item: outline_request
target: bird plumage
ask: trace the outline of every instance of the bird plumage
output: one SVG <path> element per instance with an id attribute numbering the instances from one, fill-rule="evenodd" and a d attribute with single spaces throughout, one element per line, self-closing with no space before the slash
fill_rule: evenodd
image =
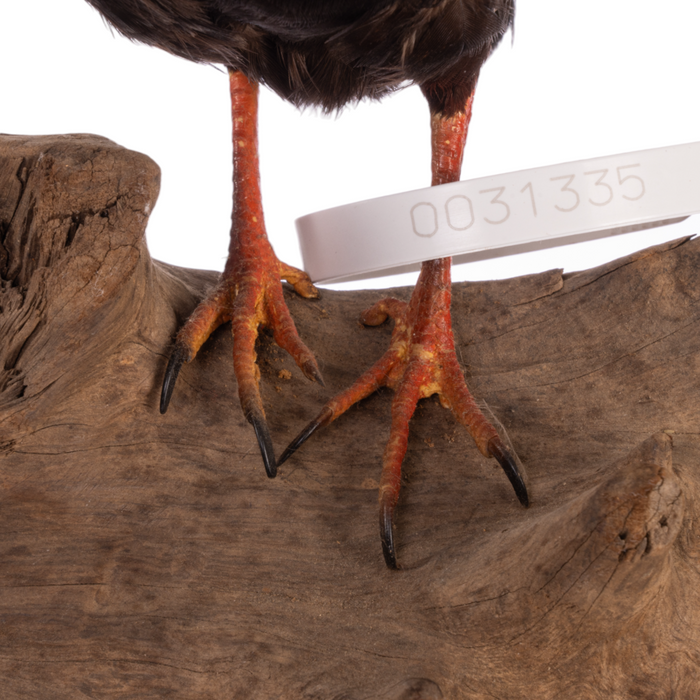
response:
<path id="1" fill-rule="evenodd" d="M 155 46 L 195 62 L 219 63 L 243 72 L 249 79 L 262 83 L 296 106 L 317 106 L 329 112 L 364 98 L 377 99 L 409 83 L 420 84 L 434 111 L 449 115 L 461 110 L 476 81 L 480 67 L 514 21 L 514 0 L 288 0 L 88 0 L 118 31 L 131 39 Z"/>

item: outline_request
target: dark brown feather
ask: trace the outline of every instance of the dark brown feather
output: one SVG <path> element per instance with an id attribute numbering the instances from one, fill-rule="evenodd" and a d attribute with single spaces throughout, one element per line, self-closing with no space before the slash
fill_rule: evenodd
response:
<path id="1" fill-rule="evenodd" d="M 460 110 L 473 87 L 481 65 L 512 24 L 515 0 L 286 0 L 88 0 L 121 34 L 193 61 L 219 63 L 243 71 L 249 78 L 259 81 L 298 106 L 313 105 L 330 111 L 364 98 L 378 98 L 406 84 L 420 84 L 434 110 L 448 115 Z"/>

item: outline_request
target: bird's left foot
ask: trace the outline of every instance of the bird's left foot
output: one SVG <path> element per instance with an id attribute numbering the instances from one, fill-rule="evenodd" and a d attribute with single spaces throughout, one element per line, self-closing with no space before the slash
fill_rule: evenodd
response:
<path id="1" fill-rule="evenodd" d="M 425 262 L 418 283 L 408 304 L 391 298 L 376 303 L 361 316 L 365 325 L 381 325 L 389 316 L 395 320 L 390 348 L 377 363 L 366 372 L 350 387 L 327 402 L 319 414 L 290 444 L 279 459 L 278 465 L 285 461 L 318 429 L 329 424 L 356 402 L 368 396 L 381 386 L 390 386 L 394 391 L 390 437 L 384 452 L 382 474 L 379 490 L 380 514 L 380 534 L 385 562 L 390 569 L 398 568 L 393 533 L 393 514 L 399 496 L 402 462 L 407 449 L 409 422 L 420 399 L 437 393 L 443 407 L 448 408 L 468 430 L 483 455 L 496 458 L 508 477 L 521 504 L 528 507 L 529 497 L 519 460 L 507 441 L 485 417 L 470 394 L 456 356 L 451 324 L 449 259 Z"/>

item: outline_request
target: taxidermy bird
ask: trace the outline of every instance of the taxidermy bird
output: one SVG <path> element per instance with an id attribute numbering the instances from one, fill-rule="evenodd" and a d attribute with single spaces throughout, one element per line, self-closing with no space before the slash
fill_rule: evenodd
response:
<path id="1" fill-rule="evenodd" d="M 515 456 L 477 406 L 468 389 L 456 356 L 450 316 L 451 284 L 449 258 L 423 262 L 418 282 L 408 304 L 391 298 L 379 302 L 363 314 L 362 322 L 376 326 L 390 317 L 396 322 L 388 352 L 350 387 L 330 401 L 276 461 L 260 395 L 255 346 L 259 326 L 271 328 L 276 343 L 289 353 L 309 380 L 323 382 L 314 355 L 300 339 L 283 298 L 281 279 L 287 280 L 302 297 L 311 298 L 318 294 L 307 274 L 278 260 L 266 236 L 260 190 L 257 143 L 257 107 L 259 82 L 299 107 L 314 106 L 329 112 L 365 98 L 378 99 L 407 84 L 419 84 L 430 108 L 432 151 L 432 186 L 458 180 L 479 69 L 514 21 L 514 0 L 88 0 L 122 35 L 197 62 L 224 64 L 229 71 L 232 108 L 234 179 L 233 211 L 228 260 L 217 287 L 201 302 L 179 332 L 165 373 L 160 412 L 167 410 L 181 364 L 192 361 L 203 343 L 219 325 L 231 321 L 233 336 L 233 362 L 242 410 L 255 431 L 268 477 L 274 477 L 278 467 L 312 434 L 384 384 L 394 389 L 390 437 L 384 453 L 380 492 L 380 533 L 386 565 L 397 569 L 392 520 L 399 493 L 402 463 L 407 447 L 409 421 L 419 400 L 436 393 L 470 433 L 482 454 L 498 459 L 522 504 L 528 506 L 528 494 Z"/>

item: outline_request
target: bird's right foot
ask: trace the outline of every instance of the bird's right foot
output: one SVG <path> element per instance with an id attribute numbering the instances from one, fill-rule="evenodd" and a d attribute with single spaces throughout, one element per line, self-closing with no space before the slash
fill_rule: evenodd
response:
<path id="1" fill-rule="evenodd" d="M 231 320 L 233 336 L 233 361 L 240 402 L 245 415 L 254 428 L 267 474 L 271 478 L 276 475 L 276 461 L 270 432 L 267 425 L 259 388 L 260 373 L 256 361 L 255 344 L 260 326 L 271 328 L 277 344 L 290 354 L 307 378 L 323 383 L 314 355 L 300 339 L 283 297 L 280 279 L 286 279 L 302 297 L 317 298 L 318 292 L 304 272 L 279 262 L 266 239 L 256 247 L 256 253 L 251 260 L 239 261 L 233 270 L 226 270 L 215 288 L 196 308 L 178 334 L 165 372 L 160 401 L 160 412 L 165 413 L 168 409 L 179 372 L 183 364 L 192 361 L 205 341 L 219 325 Z"/>
<path id="2" fill-rule="evenodd" d="M 260 326 L 271 328 L 277 344 L 288 352 L 309 379 L 323 383 L 314 355 L 300 339 L 283 297 L 280 279 L 286 279 L 302 297 L 315 298 L 319 294 L 306 273 L 279 261 L 270 244 L 265 231 L 260 189 L 257 142 L 257 113 L 258 85 L 249 81 L 240 71 L 229 70 L 232 104 L 234 174 L 233 222 L 228 261 L 217 286 L 198 306 L 178 334 L 166 371 L 161 394 L 160 411 L 165 414 L 170 402 L 178 374 L 183 364 L 193 360 L 203 343 L 219 325 L 231 320 L 233 335 L 233 362 L 240 400 L 245 416 L 254 428 L 267 474 L 274 478 L 277 469 L 273 445 L 267 424 L 259 389 L 260 372 L 256 363 L 255 343 Z"/>

